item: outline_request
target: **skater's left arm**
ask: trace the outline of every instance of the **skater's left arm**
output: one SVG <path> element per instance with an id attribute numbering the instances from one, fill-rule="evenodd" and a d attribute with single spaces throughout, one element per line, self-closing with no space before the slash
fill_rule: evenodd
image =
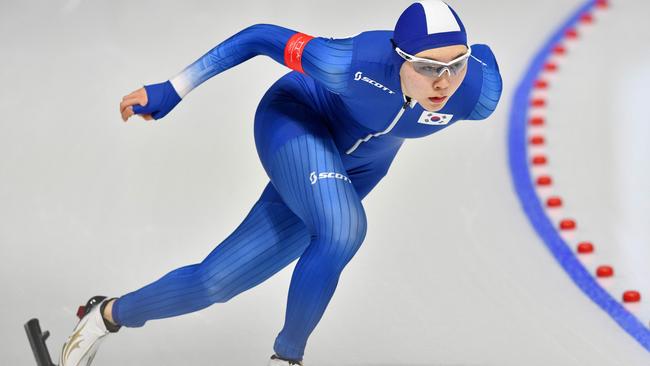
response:
<path id="1" fill-rule="evenodd" d="M 496 59 L 490 47 L 484 44 L 476 44 L 471 46 L 472 52 L 468 65 L 467 73 L 463 82 L 445 108 L 445 112 L 454 114 L 461 120 L 482 120 L 488 118 L 496 108 L 500 99 L 502 91 L 502 80 Z"/>

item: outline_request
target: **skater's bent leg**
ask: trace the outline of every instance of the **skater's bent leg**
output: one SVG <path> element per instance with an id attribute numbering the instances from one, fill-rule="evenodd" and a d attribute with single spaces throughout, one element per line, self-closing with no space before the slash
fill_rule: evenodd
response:
<path id="1" fill-rule="evenodd" d="M 290 140 L 275 151 L 267 169 L 274 185 L 286 203 L 305 223 L 311 236 L 311 242 L 300 258 L 294 270 L 290 285 L 284 326 L 275 341 L 274 348 L 277 355 L 283 358 L 294 360 L 302 360 L 308 337 L 319 322 L 335 290 L 342 271 L 361 245 L 366 233 L 366 216 L 360 199 L 346 174 L 337 149 L 327 133 L 321 131 L 318 133 L 301 135 Z"/>
<path id="2" fill-rule="evenodd" d="M 158 280 L 138 290 L 121 297 L 114 302 L 111 314 L 115 323 L 129 327 L 141 327 L 147 320 L 171 317 L 199 310 L 214 303 L 225 302 L 234 296 L 262 282 L 298 258 L 309 243 L 309 235 L 303 222 L 282 202 L 271 202 L 259 200 L 253 207 L 245 219 L 233 233 L 221 243 L 200 263 L 179 268 L 167 274 Z"/>

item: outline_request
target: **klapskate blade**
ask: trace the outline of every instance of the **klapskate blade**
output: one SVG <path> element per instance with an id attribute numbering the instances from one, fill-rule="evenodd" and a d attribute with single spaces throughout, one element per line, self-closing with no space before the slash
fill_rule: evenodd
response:
<path id="1" fill-rule="evenodd" d="M 52 363 L 50 355 L 45 342 L 50 335 L 49 330 L 43 333 L 41 330 L 38 319 L 34 318 L 28 321 L 24 326 L 29 341 L 38 366 L 58 366 Z"/>

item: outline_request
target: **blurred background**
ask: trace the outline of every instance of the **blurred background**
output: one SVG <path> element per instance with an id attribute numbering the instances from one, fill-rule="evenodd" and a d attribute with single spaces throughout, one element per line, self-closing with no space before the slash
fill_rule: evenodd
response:
<path id="1" fill-rule="evenodd" d="M 121 97 L 143 85 L 167 80 L 220 42 L 253 23 L 272 23 L 316 36 L 341 38 L 376 29 L 392 29 L 400 13 L 412 1 L 163 1 L 3 0 L 0 4 L 0 272 L 0 338 L 6 365 L 36 365 L 22 326 L 31 317 L 39 317 L 42 327 L 52 332 L 48 343 L 53 359 L 76 323 L 76 307 L 94 295 L 120 296 L 152 282 L 175 268 L 199 262 L 236 227 L 252 207 L 268 180 L 256 154 L 253 138 L 253 119 L 256 106 L 266 89 L 289 69 L 261 55 L 212 78 L 191 93 L 166 118 L 150 123 L 136 117 L 123 124 L 118 110 Z M 332 301 L 308 343 L 304 365 L 650 365 L 650 353 L 579 290 L 553 258 L 524 215 L 513 188 L 507 161 L 507 126 L 513 92 L 533 56 L 549 36 L 583 1 L 449 0 L 467 27 L 470 43 L 487 43 L 497 56 L 505 87 L 498 110 L 486 121 L 465 121 L 430 137 L 405 142 L 387 177 L 364 200 L 368 221 L 366 241 L 344 271 Z M 582 233 L 598 244 L 597 261 L 606 261 L 622 272 L 610 290 L 617 299 L 620 288 L 638 289 L 646 297 L 635 313 L 646 326 L 650 324 L 650 150 L 650 123 L 645 100 L 650 82 L 650 26 L 645 18 L 650 11 L 650 2 L 614 1 L 606 17 L 599 20 L 567 59 L 548 97 L 548 149 L 557 189 L 565 195 L 566 209 L 579 219 Z M 282 327 L 289 281 L 295 262 L 269 280 L 223 304 L 178 317 L 151 321 L 141 328 L 124 329 L 104 342 L 93 365 L 266 365 L 275 337 Z"/>

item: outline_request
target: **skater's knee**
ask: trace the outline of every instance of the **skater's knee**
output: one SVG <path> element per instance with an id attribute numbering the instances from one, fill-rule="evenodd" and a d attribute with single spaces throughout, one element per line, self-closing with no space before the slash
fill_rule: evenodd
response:
<path id="1" fill-rule="evenodd" d="M 349 219 L 344 221 L 342 226 L 340 229 L 340 235 L 331 239 L 336 242 L 336 245 L 346 247 L 348 252 L 356 252 L 363 242 L 366 236 L 367 230 L 367 223 L 365 213 L 361 211 L 351 215 Z"/>
<path id="2" fill-rule="evenodd" d="M 350 205 L 347 209 L 337 215 L 325 225 L 319 231 L 319 235 L 329 237 L 328 240 L 338 247 L 347 247 L 351 250 L 355 251 L 361 244 L 365 238 L 367 230 L 367 221 L 365 211 L 360 203 L 354 205 Z"/>
<path id="3" fill-rule="evenodd" d="M 227 288 L 225 280 L 219 275 L 214 275 L 210 276 L 204 275 L 201 279 L 200 283 L 203 296 L 209 303 L 223 303 L 228 301 L 233 295 L 229 295 L 229 289 Z"/>
<path id="4" fill-rule="evenodd" d="M 356 225 L 351 225 L 350 230 L 351 234 L 349 234 L 354 240 L 357 247 L 361 245 L 366 236 L 367 230 L 367 220 L 366 216 L 365 211 L 360 203 L 359 205 L 360 209 L 356 209 L 355 215 Z"/>
<path id="5" fill-rule="evenodd" d="M 365 213 L 362 208 L 350 210 L 347 214 L 341 215 L 339 220 L 334 220 L 331 226 L 322 226 L 312 237 L 312 241 L 318 246 L 317 250 L 321 251 L 323 258 L 323 265 L 328 265 L 334 270 L 339 270 L 348 263 L 358 250 L 362 244 L 365 238 L 367 230 L 367 223 Z"/>

